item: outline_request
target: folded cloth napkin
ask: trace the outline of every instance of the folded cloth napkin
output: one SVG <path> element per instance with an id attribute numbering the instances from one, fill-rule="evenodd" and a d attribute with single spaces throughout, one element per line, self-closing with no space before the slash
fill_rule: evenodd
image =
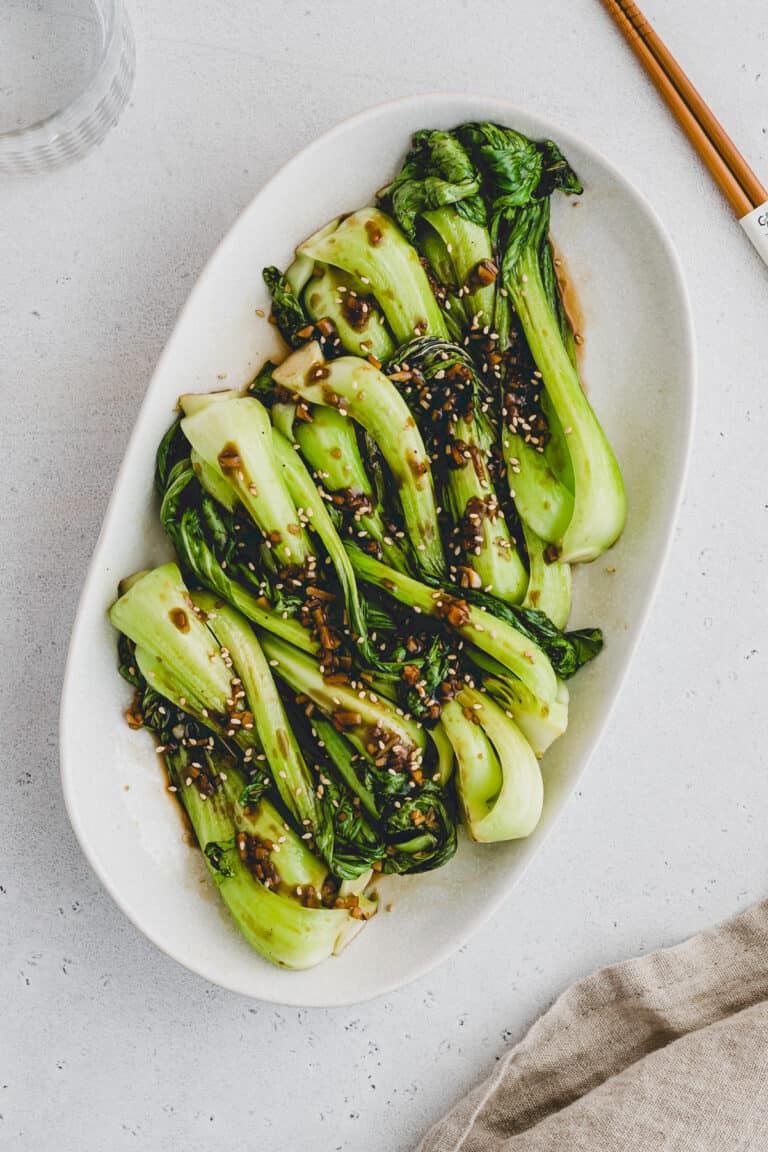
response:
<path id="1" fill-rule="evenodd" d="M 767 1152 L 768 1141 L 768 904 L 766 900 L 734 919 L 678 945 L 601 970 L 569 988 L 500 1063 L 492 1075 L 431 1130 L 419 1146 L 418 1152 L 665 1152 Z"/>

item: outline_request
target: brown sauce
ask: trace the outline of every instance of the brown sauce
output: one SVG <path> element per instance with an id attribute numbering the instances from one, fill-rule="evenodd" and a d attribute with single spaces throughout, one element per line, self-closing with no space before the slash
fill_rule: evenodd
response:
<path id="1" fill-rule="evenodd" d="M 218 457 L 218 462 L 222 472 L 226 474 L 237 471 L 242 467 L 242 463 L 238 448 L 235 444 L 228 442 L 221 451 Z"/>
<path id="2" fill-rule="evenodd" d="M 584 306 L 579 294 L 574 277 L 571 273 L 564 255 L 554 242 L 550 240 L 556 273 L 566 314 L 573 329 L 576 339 L 577 358 L 581 367 L 583 359 L 584 337 L 586 325 L 586 318 Z"/>
<path id="3" fill-rule="evenodd" d="M 186 612 L 180 608 L 174 608 L 169 612 L 169 616 L 172 623 L 181 633 L 188 633 L 190 629 L 189 619 Z"/>
<path id="4" fill-rule="evenodd" d="M 410 471 L 417 483 L 417 487 L 420 486 L 419 482 L 429 469 L 428 463 L 424 460 L 419 460 L 413 450 L 409 448 L 405 454 L 408 467 Z"/>
<path id="5" fill-rule="evenodd" d="M 375 221 L 371 219 L 365 222 L 365 229 L 370 245 L 377 246 L 382 242 L 383 236 L 381 229 Z"/>
<path id="6" fill-rule="evenodd" d="M 353 330 L 359 333 L 364 332 L 368 325 L 373 314 L 372 299 L 368 297 L 362 297 L 348 292 L 342 295 L 341 311 L 346 321 Z"/>

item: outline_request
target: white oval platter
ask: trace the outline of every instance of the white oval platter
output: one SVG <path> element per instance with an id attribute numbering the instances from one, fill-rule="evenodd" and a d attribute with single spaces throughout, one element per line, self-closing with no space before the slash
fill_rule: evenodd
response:
<path id="1" fill-rule="evenodd" d="M 421 975 L 462 945 L 509 893 L 547 837 L 599 740 L 631 660 L 663 567 L 684 482 L 694 408 L 694 356 L 690 310 L 677 258 L 654 212 L 621 174 L 572 133 L 498 99 L 458 95 L 417 96 L 371 109 L 334 128 L 293 158 L 254 198 L 210 259 L 187 302 L 152 378 L 116 483 L 81 597 L 70 647 L 61 707 L 61 760 L 65 803 L 78 839 L 95 872 L 123 911 L 161 950 L 209 980 L 253 998 L 303 1006 L 329 1006 L 358 1002 L 386 993 Z M 154 451 L 182 392 L 245 384 L 274 346 L 274 330 L 255 313 L 269 306 L 259 272 L 264 264 L 288 265 L 294 245 L 329 218 L 367 203 L 396 170 L 414 130 L 482 119 L 507 123 L 536 138 L 551 137 L 560 144 L 586 186 L 580 200 L 553 197 L 553 236 L 566 261 L 587 318 L 583 373 L 594 405 L 622 464 L 630 513 L 624 537 L 608 556 L 576 573 L 573 625 L 600 624 L 607 638 L 604 653 L 572 681 L 571 727 L 545 758 L 546 803 L 540 826 L 527 841 L 482 847 L 462 839 L 456 858 L 435 873 L 380 883 L 382 904 L 393 902 L 395 911 L 378 915 L 344 953 L 314 970 L 296 973 L 273 968 L 251 950 L 228 919 L 198 854 L 190 845 L 147 734 L 129 731 L 123 715 L 131 694 L 116 672 L 115 637 L 106 616 L 120 577 L 169 557 L 152 489 Z"/>

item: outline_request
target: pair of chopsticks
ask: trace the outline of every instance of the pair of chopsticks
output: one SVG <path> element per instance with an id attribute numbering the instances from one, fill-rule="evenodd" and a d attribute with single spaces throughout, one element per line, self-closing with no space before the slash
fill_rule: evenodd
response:
<path id="1" fill-rule="evenodd" d="M 768 262 L 768 193 L 713 113 L 664 43 L 632 0 L 601 0 L 605 7 L 614 19 L 631 48 L 665 101 L 763 258 Z"/>

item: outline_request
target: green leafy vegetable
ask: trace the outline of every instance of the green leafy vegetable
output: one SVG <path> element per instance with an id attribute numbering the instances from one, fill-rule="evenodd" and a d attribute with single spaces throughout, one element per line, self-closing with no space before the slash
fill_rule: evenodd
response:
<path id="1" fill-rule="evenodd" d="M 428 279 L 416 253 L 393 220 L 380 210 L 372 207 L 362 209 L 344 218 L 331 233 L 326 230 L 304 242 L 297 251 L 312 258 L 318 265 L 327 265 L 353 276 L 368 288 L 385 317 L 396 343 L 402 343 L 415 334 L 447 335 L 441 310 L 431 290 Z"/>
<path id="2" fill-rule="evenodd" d="M 466 352 L 455 344 L 427 337 L 413 341 L 398 351 L 397 361 L 388 369 L 408 399 L 433 461 L 440 486 L 440 498 L 449 513 L 448 550 L 454 565 L 463 566 L 464 586 L 492 587 L 494 597 L 513 604 L 522 601 L 529 580 L 497 491 L 499 471 L 494 452 L 495 434 L 490 413 L 491 398 Z"/>
<path id="3" fill-rule="evenodd" d="M 448 586 L 431 588 L 427 585 L 392 569 L 350 545 L 346 545 L 355 569 L 360 578 L 397 600 L 412 607 L 418 613 L 424 613 L 442 621 L 463 639 L 492 656 L 507 670 L 520 679 L 537 698 L 549 703 L 555 697 L 557 689 L 556 675 L 548 656 L 530 636 L 530 631 L 519 626 L 518 614 L 527 620 L 530 614 L 525 610 L 512 610 L 489 597 L 481 601 L 493 605 L 493 612 L 467 599 L 468 590 L 452 589 Z M 475 592 L 473 598 L 481 596 Z"/>
<path id="4" fill-rule="evenodd" d="M 422 570 L 438 576 L 445 570 L 430 463 L 420 434 L 406 405 L 389 379 L 367 362 L 354 357 L 344 357 L 326 363 L 318 346 L 308 344 L 288 358 L 275 373 L 275 381 L 310 403 L 332 406 L 362 425 L 374 439 L 386 461 L 397 487 L 406 527 L 417 563 Z"/>
<path id="5" fill-rule="evenodd" d="M 582 191 L 580 182 L 558 148 L 549 140 L 538 145 L 513 130 L 485 123 L 464 125 L 456 131 L 482 175 L 484 194 L 489 204 L 490 236 L 500 256 L 501 277 L 543 381 L 546 394 L 565 433 L 573 481 L 572 505 L 561 490 L 562 516 L 551 523 L 547 534 L 540 524 L 531 524 L 535 531 L 558 545 L 562 559 L 571 562 L 593 560 L 615 542 L 624 527 L 626 502 L 621 474 L 605 435 L 581 387 L 570 344 L 562 338 L 566 320 L 560 300 L 549 244 L 550 196 L 557 189 L 576 195 Z M 516 460 L 520 472 L 529 468 L 531 453 L 513 426 L 508 437 L 508 460 Z"/>
<path id="6" fill-rule="evenodd" d="M 314 472 L 319 487 L 331 495 L 331 505 L 341 513 L 348 535 L 367 541 L 390 563 L 402 570 L 410 569 L 410 562 L 404 547 L 398 540 L 396 527 L 383 503 L 380 488 L 370 479 L 362 460 L 354 424 L 348 416 L 344 416 L 335 408 L 313 404 L 309 420 L 297 420 L 292 430 L 302 455 Z"/>
<path id="7" fill-rule="evenodd" d="M 481 591 L 463 590 L 463 594 L 474 604 L 498 619 L 507 622 L 519 632 L 528 637 L 546 653 L 558 677 L 565 679 L 572 677 L 583 665 L 596 657 L 602 649 L 603 637 L 600 628 L 583 629 L 567 632 L 561 631 L 542 610 L 506 605 Z"/>
<path id="8" fill-rule="evenodd" d="M 297 347 L 303 342 L 299 332 L 311 324 L 299 299 L 286 276 L 277 267 L 271 266 L 263 269 L 263 277 L 272 298 L 272 313 L 278 328 L 285 341 L 292 347 Z"/>
<path id="9" fill-rule="evenodd" d="M 480 186 L 479 176 L 466 151 L 453 133 L 439 130 L 424 130 L 414 133 L 412 145 L 401 170 L 393 182 L 378 194 L 383 203 L 391 205 L 394 216 L 411 242 L 416 240 L 416 220 L 426 211 L 449 205 L 454 205 L 464 218 L 481 225 L 486 223 L 486 207 L 479 194 Z"/>
<path id="10" fill-rule="evenodd" d="M 448 293 L 446 323 L 459 311 L 468 323 L 475 317 L 483 323 L 490 323 L 494 313 L 496 271 L 487 226 L 486 206 L 479 192 L 481 184 L 480 175 L 455 133 L 436 130 L 416 132 L 402 169 L 393 182 L 380 193 L 381 203 L 389 207 L 407 236 L 425 256 Z"/>
<path id="11" fill-rule="evenodd" d="M 185 809 L 212 878 L 231 915 L 249 944 L 273 964 L 293 969 L 310 968 L 342 949 L 376 910 L 375 902 L 362 894 L 342 899 L 338 883 L 264 795 L 252 797 L 243 766 L 217 737 L 212 736 L 187 713 L 161 696 L 139 674 L 136 708 L 146 726 L 159 740 L 170 786 Z"/>

